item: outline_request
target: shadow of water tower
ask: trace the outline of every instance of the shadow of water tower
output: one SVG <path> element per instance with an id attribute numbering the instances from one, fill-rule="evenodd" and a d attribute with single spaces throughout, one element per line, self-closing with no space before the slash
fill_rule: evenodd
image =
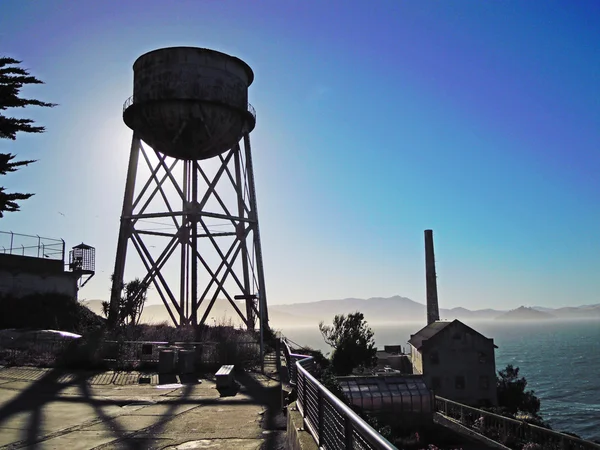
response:
<path id="1" fill-rule="evenodd" d="M 248 329 L 255 329 L 257 320 L 262 330 L 268 319 L 251 150 L 249 135 L 256 125 L 256 113 L 248 101 L 248 88 L 255 78 L 252 69 L 242 60 L 214 50 L 190 47 L 174 47 L 155 50 L 140 56 L 133 65 L 134 77 L 133 96 L 124 103 L 123 120 L 133 132 L 113 280 L 109 321 L 115 320 L 129 249 L 135 250 L 138 268 L 143 267 L 142 284 L 152 287 L 160 297 L 173 323 L 180 326 L 206 323 L 217 300 L 226 300 Z"/>

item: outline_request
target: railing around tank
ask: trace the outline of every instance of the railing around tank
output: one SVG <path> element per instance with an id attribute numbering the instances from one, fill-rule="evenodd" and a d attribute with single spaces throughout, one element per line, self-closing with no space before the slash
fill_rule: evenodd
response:
<path id="1" fill-rule="evenodd" d="M 123 107 L 123 112 L 129 107 L 134 104 L 134 96 L 132 95 L 124 102 Z M 254 118 L 256 121 L 256 111 L 254 107 L 249 103 L 247 103 L 247 110 Z"/>
<path id="2" fill-rule="evenodd" d="M 310 373 L 314 368 L 314 360 L 311 356 L 293 353 L 286 339 L 282 341 L 290 382 L 297 390 L 297 407 L 304 419 L 305 425 L 321 449 L 375 449 L 398 450 L 390 443 L 326 388 Z"/>
<path id="3" fill-rule="evenodd" d="M 436 411 L 459 422 L 463 425 L 497 442 L 502 443 L 508 447 L 519 446 L 530 443 L 537 444 L 545 450 L 600 450 L 600 445 L 571 436 L 518 420 L 502 416 L 458 403 L 444 398 L 436 396 L 435 401 Z"/>

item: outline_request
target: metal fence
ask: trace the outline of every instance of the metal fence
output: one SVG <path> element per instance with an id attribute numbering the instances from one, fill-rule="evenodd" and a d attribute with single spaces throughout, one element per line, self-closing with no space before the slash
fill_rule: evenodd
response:
<path id="1" fill-rule="evenodd" d="M 311 356 L 293 353 L 290 348 L 288 342 L 284 339 L 282 341 L 290 382 L 297 389 L 297 405 L 307 428 L 321 449 L 374 449 L 398 450 L 390 443 L 360 417 L 319 382 L 311 373 L 314 368 L 314 360 Z"/>
<path id="2" fill-rule="evenodd" d="M 64 240 L 22 234 L 10 232 L 0 231 L 0 253 L 33 257 L 60 260 L 64 261 L 65 249 L 65 244 Z"/>
<path id="3" fill-rule="evenodd" d="M 15 365 L 26 365 L 49 366 L 54 365 L 66 351 L 73 342 L 72 340 L 62 340 L 42 338 L 24 339 L 15 339 L 10 337 L 0 336 L 0 364 Z"/>
<path id="4" fill-rule="evenodd" d="M 528 443 L 535 443 L 545 450 L 600 450 L 600 445 L 561 433 L 518 420 L 509 418 L 468 406 L 440 397 L 436 396 L 435 401 L 436 411 L 459 422 L 463 425 L 495 441 L 503 444 L 511 448 L 519 448 Z"/>
<path id="5" fill-rule="evenodd" d="M 78 340 L 23 338 L 14 339 L 0 336 L 0 364 L 19 365 L 55 366 L 74 361 L 77 356 L 83 365 L 81 354 L 75 355 L 77 350 L 84 350 L 89 360 L 103 365 L 113 369 L 132 369 L 151 366 L 158 364 L 160 349 L 167 348 L 177 350 L 182 349 L 195 351 L 197 363 L 207 368 L 224 364 L 233 364 L 249 367 L 260 364 L 260 343 L 251 341 L 191 342 L 129 341 L 105 340 L 92 344 Z"/>
<path id="6" fill-rule="evenodd" d="M 125 365 L 132 366 L 145 364 L 150 365 L 158 363 L 160 351 L 164 349 L 179 350 L 191 350 L 195 351 L 197 363 L 207 366 L 213 366 L 225 364 L 235 364 L 243 366 L 255 365 L 260 363 L 260 343 L 249 341 L 227 341 L 215 342 L 211 341 L 195 342 L 134 341 L 104 341 L 103 360 L 111 365 Z"/>

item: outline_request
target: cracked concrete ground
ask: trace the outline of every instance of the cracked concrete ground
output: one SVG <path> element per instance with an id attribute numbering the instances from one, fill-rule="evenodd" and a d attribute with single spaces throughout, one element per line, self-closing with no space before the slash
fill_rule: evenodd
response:
<path id="1" fill-rule="evenodd" d="M 235 375 L 240 387 L 237 392 L 222 397 L 212 380 L 202 379 L 200 383 L 160 385 L 118 384 L 93 384 L 94 380 L 118 379 L 114 374 L 66 373 L 52 370 L 23 369 L 19 378 L 19 369 L 0 368 L 0 448 L 15 449 L 23 448 L 72 450 L 85 449 L 235 449 L 239 450 L 282 449 L 285 431 L 285 421 L 280 412 L 280 382 L 261 374 L 247 373 Z"/>

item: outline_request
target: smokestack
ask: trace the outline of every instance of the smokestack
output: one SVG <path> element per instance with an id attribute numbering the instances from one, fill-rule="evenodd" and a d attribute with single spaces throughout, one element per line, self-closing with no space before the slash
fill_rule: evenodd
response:
<path id="1" fill-rule="evenodd" d="M 427 325 L 439 320 L 439 311 L 437 290 L 437 286 L 433 237 L 433 230 L 425 230 L 425 249 L 426 271 L 426 285 L 427 307 Z"/>

